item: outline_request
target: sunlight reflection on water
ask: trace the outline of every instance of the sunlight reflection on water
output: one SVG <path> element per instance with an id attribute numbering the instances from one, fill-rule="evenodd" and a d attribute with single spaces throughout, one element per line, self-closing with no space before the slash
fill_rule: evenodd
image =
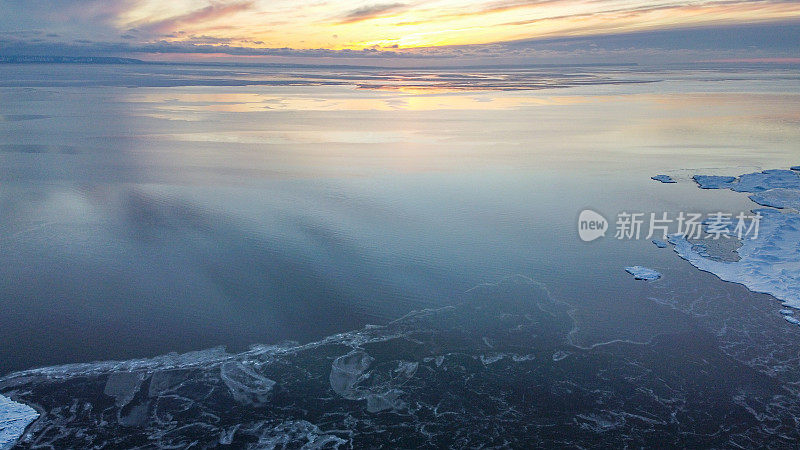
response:
<path id="1" fill-rule="evenodd" d="M 215 80 L 196 87 L 159 65 L 145 87 L 124 90 L 114 86 L 139 83 L 141 76 L 100 70 L 95 88 L 73 86 L 72 69 L 38 67 L 28 69 L 32 87 L 0 87 L 4 115 L 17 119 L 0 121 L 0 297 L 10 299 L 0 322 L 0 371 L 63 362 L 141 356 L 205 348 L 220 344 L 238 346 L 292 339 L 303 341 L 393 318 L 415 308 L 445 304 L 473 285 L 518 273 L 533 275 L 592 312 L 584 331 L 588 341 L 647 336 L 662 326 L 619 268 L 644 260 L 680 265 L 666 253 L 654 254 L 647 243 L 581 245 L 573 230 L 577 211 L 590 206 L 609 216 L 622 209 L 659 210 L 676 208 L 675 193 L 701 209 L 741 208 L 744 203 L 732 196 L 706 197 L 689 184 L 663 189 L 648 178 L 653 174 L 702 167 L 724 172 L 743 166 L 782 167 L 794 164 L 800 136 L 800 102 L 797 78 L 760 76 L 731 81 L 725 73 L 708 82 L 693 72 L 653 75 L 632 70 L 581 77 L 569 88 L 518 91 L 497 87 L 497 73 L 460 79 L 413 75 L 326 74 L 305 78 L 278 74 L 269 80 L 303 85 L 226 86 Z M 512 80 L 518 89 L 542 74 Z M 472 92 L 451 85 L 471 81 L 478 83 Z M 615 79 L 636 81 L 666 79 L 658 83 L 615 83 Z M 51 347 L 52 336 L 60 336 L 59 349 Z"/>

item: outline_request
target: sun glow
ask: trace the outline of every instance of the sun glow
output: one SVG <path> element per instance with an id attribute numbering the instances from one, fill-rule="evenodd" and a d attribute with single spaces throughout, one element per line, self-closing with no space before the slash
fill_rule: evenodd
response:
<path id="1" fill-rule="evenodd" d="M 390 3 L 369 3 L 348 1 L 320 2 L 299 6 L 293 1 L 282 0 L 230 1 L 210 1 L 199 5 L 194 1 L 183 0 L 166 3 L 147 0 L 120 12 L 113 22 L 120 31 L 153 42 L 183 42 L 206 45 L 272 48 L 353 50 L 373 49 L 402 51 L 411 48 L 492 43 L 548 36 L 573 36 L 658 29 L 669 27 L 784 20 L 800 17 L 800 4 L 792 2 L 706 0 L 700 2 L 670 1 L 658 3 L 620 0 L 600 1 L 533 0 L 465 1 L 439 0 L 430 2 Z"/>

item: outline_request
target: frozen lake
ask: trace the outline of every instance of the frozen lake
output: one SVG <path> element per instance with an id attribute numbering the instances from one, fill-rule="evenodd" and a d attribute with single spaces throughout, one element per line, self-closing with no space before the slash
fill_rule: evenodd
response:
<path id="1" fill-rule="evenodd" d="M 797 434 L 787 423 L 800 408 L 784 389 L 800 379 L 797 363 L 800 329 L 780 317 L 781 302 L 703 272 L 647 239 L 615 239 L 613 227 L 618 213 L 741 212 L 756 206 L 743 194 L 726 190 L 701 190 L 690 179 L 695 174 L 735 175 L 800 164 L 800 72 L 790 68 L 696 68 L 604 67 L 477 71 L 465 74 L 425 71 L 149 65 L 113 66 L 0 64 L 0 338 L 0 373 L 60 364 L 153 357 L 226 346 L 230 354 L 199 355 L 208 365 L 177 364 L 212 388 L 249 376 L 254 361 L 310 370 L 309 378 L 274 367 L 243 396 L 258 404 L 254 390 L 269 398 L 273 380 L 322 397 L 334 360 L 350 369 L 377 363 L 393 382 L 368 389 L 331 377 L 335 392 L 363 407 L 358 414 L 400 410 L 445 389 L 428 384 L 410 397 L 402 379 L 443 379 L 442 367 L 479 370 L 395 343 L 398 334 L 409 333 L 445 353 L 462 353 L 499 373 L 476 375 L 478 382 L 545 383 L 548 389 L 568 389 L 598 371 L 612 371 L 609 398 L 628 395 L 626 369 L 660 410 L 648 425 L 622 399 L 573 419 L 547 416 L 566 430 L 578 421 L 589 433 L 610 428 L 624 433 L 616 443 L 653 444 L 661 435 L 640 433 L 646 427 L 676 436 L 668 417 L 685 406 L 696 423 L 719 401 L 747 416 L 740 392 L 752 390 L 761 419 L 714 415 L 692 432 L 713 435 L 718 426 L 732 436 L 673 442 L 677 445 L 728 445 L 775 427 Z M 121 408 L 140 407 L 130 420 L 144 420 L 150 404 L 134 402 L 142 381 L 107 379 L 114 369 L 102 366 L 64 369 L 65 377 L 92 373 L 81 400 L 92 404 L 108 388 Z M 587 207 L 612 221 L 605 238 L 585 243 L 578 236 L 576 218 Z M 292 425 L 323 440 L 348 439 L 324 429 L 341 429 L 346 420 L 305 417 Z M 59 403 L 71 385 L 33 380 L 36 401 Z M 494 385 L 481 391 L 495 402 L 470 420 L 502 407 L 522 407 L 500 393 L 517 392 Z M 483 436 L 464 436 L 465 444 L 496 444 L 521 418 L 511 414 L 507 429 L 493 428 Z M 384 332 L 367 326 L 365 333 L 376 347 L 367 356 L 346 349 L 367 325 L 388 325 Z M 661 371 L 677 380 L 696 380 L 670 394 L 645 374 Z M 391 321 L 422 309 L 431 310 L 424 326 L 442 325 L 424 338 L 417 322 Z M 660 272 L 658 281 L 637 281 L 623 269 L 638 265 Z M 511 313 L 507 328 L 529 330 L 521 342 L 491 324 Z M 399 422 L 384 425 L 406 445 L 419 443 Z M 337 411 L 343 406 L 305 398 L 307 408 Z M 592 398 L 605 384 L 599 380 L 571 399 Z M 465 301 L 468 309 L 450 313 L 439 309 Z M 678 181 L 665 185 L 650 178 L 660 173 Z M 569 358 L 580 360 L 565 370 L 552 365 Z M 203 406 L 212 414 L 227 407 L 224 402 Z M 540 399 L 550 412 L 569 408 Z M 244 353 L 251 344 L 282 345 Z M 236 418 L 211 433 L 231 432 Z M 257 426 L 246 439 L 267 435 Z M 695 404 L 675 403 L 696 394 Z M 659 366 L 663 354 L 675 366 Z M 764 406 L 780 396 L 780 408 Z M 4 393 L 15 386 L 13 379 L 1 387 Z M 351 335 L 320 341 L 339 332 Z"/>

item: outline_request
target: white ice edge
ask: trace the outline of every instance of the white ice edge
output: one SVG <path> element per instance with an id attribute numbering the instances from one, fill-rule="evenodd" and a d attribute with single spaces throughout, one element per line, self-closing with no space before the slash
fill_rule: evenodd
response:
<path id="1" fill-rule="evenodd" d="M 783 213 L 773 209 L 758 209 L 754 211 L 762 216 L 758 239 L 744 239 L 741 247 L 737 251 L 741 260 L 733 262 L 715 260 L 708 257 L 704 246 L 691 244 L 683 235 L 673 235 L 668 238 L 678 255 L 699 269 L 714 274 L 722 280 L 742 284 L 753 292 L 769 294 L 784 302 L 785 306 L 800 309 L 800 237 L 800 215 Z"/>
<path id="2" fill-rule="evenodd" d="M 7 397 L 0 395 L 0 450 L 6 450 L 12 448 L 18 440 L 23 434 L 28 425 L 38 418 L 39 413 L 31 407 L 21 403 L 15 402 Z"/>
<path id="3" fill-rule="evenodd" d="M 734 191 L 751 193 L 750 200 L 766 207 L 752 210 L 761 216 L 757 238 L 753 239 L 746 237 L 736 251 L 740 257 L 739 261 L 721 261 L 710 258 L 704 246 L 692 244 L 682 235 L 671 235 L 669 240 L 677 254 L 697 268 L 715 275 L 725 281 L 739 283 L 754 292 L 768 294 L 782 301 L 785 307 L 800 309 L 800 216 L 797 212 L 800 207 L 800 174 L 795 170 L 770 170 L 742 175 L 738 177 L 695 176 L 695 180 L 703 189 L 730 189 Z M 800 321 L 787 315 L 786 321 L 800 325 Z"/>

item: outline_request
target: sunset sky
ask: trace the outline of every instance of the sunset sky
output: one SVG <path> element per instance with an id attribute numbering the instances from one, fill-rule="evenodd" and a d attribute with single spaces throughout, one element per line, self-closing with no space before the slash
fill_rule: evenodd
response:
<path id="1" fill-rule="evenodd" d="M 609 36 L 649 36 L 650 47 L 663 48 L 677 29 L 714 36 L 713 30 L 729 30 L 745 26 L 758 42 L 742 42 L 738 53 L 718 48 L 710 49 L 707 40 L 698 34 L 694 45 L 671 46 L 671 52 L 704 50 L 708 57 L 744 58 L 749 47 L 754 58 L 796 58 L 797 43 L 790 42 L 800 26 L 800 2 L 773 0 L 699 0 L 695 1 L 583 0 L 396 0 L 370 1 L 320 0 L 301 2 L 293 0 L 141 0 L 0 0 L 0 54 L 107 54 L 178 58 L 202 55 L 207 58 L 235 55 L 240 57 L 351 58 L 369 57 L 404 58 L 465 56 L 479 58 L 543 57 L 558 52 L 575 52 L 578 47 L 553 49 L 552 40 L 581 41 L 584 54 Z M 644 48 L 635 38 L 627 47 Z M 528 42 L 526 53 L 521 54 L 519 42 Z M 689 58 L 705 57 L 698 52 Z M 616 46 L 624 49 L 626 44 L 619 42 Z M 672 33 L 658 38 L 658 33 Z"/>

